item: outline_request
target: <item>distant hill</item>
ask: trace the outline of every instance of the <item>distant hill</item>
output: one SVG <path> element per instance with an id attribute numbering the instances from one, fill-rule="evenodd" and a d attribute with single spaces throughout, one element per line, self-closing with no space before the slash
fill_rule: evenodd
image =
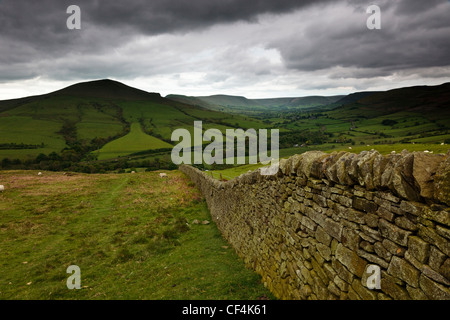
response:
<path id="1" fill-rule="evenodd" d="M 231 115 L 161 97 L 159 93 L 152 93 L 137 89 L 116 81 L 105 79 L 79 83 L 48 94 L 9 100 L 0 101 L 0 158 L 23 159 L 33 158 L 40 154 L 59 153 L 65 148 L 75 149 L 79 151 L 94 150 L 99 148 L 98 155 L 101 160 L 115 154 L 125 155 L 124 150 L 114 151 L 114 147 L 127 145 L 127 141 L 133 141 L 133 148 L 125 148 L 134 152 L 171 147 L 171 133 L 178 128 L 192 129 L 195 120 L 204 120 L 206 130 L 212 123 L 216 127 L 229 127 L 258 128 L 262 126 L 261 122 L 236 115 Z M 105 149 L 101 148 L 107 143 L 127 135 L 131 135 L 118 143 L 108 144 Z"/>
<path id="2" fill-rule="evenodd" d="M 367 91 L 363 92 L 357 92 L 347 95 L 333 103 L 334 105 L 339 106 L 340 106 L 355 102 L 370 95 L 377 93 L 379 93 L 379 91 Z"/>
<path id="3" fill-rule="evenodd" d="M 302 108 L 327 105 L 335 102 L 343 97 L 345 97 L 341 95 L 336 96 L 310 96 L 302 97 L 286 98 L 264 99 L 254 99 L 253 101 L 269 107 L 304 107 Z"/>
<path id="4" fill-rule="evenodd" d="M 430 119 L 440 119 L 450 117 L 450 82 L 435 86 L 417 86 L 394 89 L 380 92 L 363 92 L 347 96 L 336 103 L 341 105 L 337 110 L 343 114 L 350 113 L 353 115 L 361 115 L 367 117 L 386 115 L 402 112 L 418 113 Z"/>
<path id="5" fill-rule="evenodd" d="M 333 149 L 346 146 L 370 148 L 374 145 L 402 143 L 409 147 L 429 149 L 441 152 L 450 141 L 450 83 L 434 86 L 419 86 L 376 92 L 358 92 L 343 96 L 318 96 L 263 99 L 251 99 L 241 96 L 217 95 L 202 97 L 175 95 L 161 97 L 159 93 L 146 92 L 109 79 L 78 83 L 51 93 L 15 99 L 0 101 L 0 168 L 33 167 L 42 170 L 80 170 L 87 172 L 99 172 L 91 166 L 103 165 L 104 170 L 110 170 L 108 162 L 114 164 L 130 160 L 148 161 L 142 166 L 157 168 L 163 163 L 165 168 L 173 168 L 169 155 L 175 142 L 170 139 L 175 129 L 183 128 L 192 133 L 194 121 L 203 120 L 203 129 L 217 128 L 222 132 L 228 128 L 279 129 L 281 154 L 288 155 L 297 153 L 308 148 Z M 386 150 L 393 150 L 390 145 Z"/>
<path id="6" fill-rule="evenodd" d="M 345 96 L 317 96 L 295 97 L 260 99 L 251 99 L 241 96 L 220 95 L 202 96 L 193 97 L 180 95 L 168 95 L 167 98 L 177 101 L 207 108 L 213 110 L 218 110 L 228 112 L 250 114 L 250 115 L 267 112 L 276 112 L 280 111 L 305 109 L 328 105 L 344 97 Z"/>
<path id="7" fill-rule="evenodd" d="M 162 100 L 159 93 L 152 93 L 128 86 L 120 82 L 108 79 L 101 80 L 98 80 L 86 82 L 78 83 L 54 92 L 50 94 L 51 96 L 62 95 L 97 98 L 113 100 L 117 99 L 124 100 Z"/>

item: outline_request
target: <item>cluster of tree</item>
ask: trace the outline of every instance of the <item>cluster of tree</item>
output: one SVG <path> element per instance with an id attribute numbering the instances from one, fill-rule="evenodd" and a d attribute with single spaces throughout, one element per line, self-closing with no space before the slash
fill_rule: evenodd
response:
<path id="1" fill-rule="evenodd" d="M 303 131 L 280 132 L 280 139 L 279 141 L 280 149 L 292 147 L 293 145 L 300 144 L 305 144 L 309 145 L 322 144 L 327 142 L 333 135 L 332 133 L 329 133 L 322 130 L 315 131 L 311 130 L 301 130 Z"/>
<path id="2" fill-rule="evenodd" d="M 151 160 L 131 161 L 126 158 L 107 161 L 98 161 L 94 159 L 78 161 L 76 154 L 67 152 L 62 155 L 53 152 L 48 155 L 40 154 L 34 159 L 25 160 L 4 158 L 1 162 L 1 169 L 9 170 L 13 169 L 18 170 L 30 169 L 32 170 L 55 171 L 64 171 L 90 173 L 123 172 L 127 169 L 140 167 L 149 170 L 157 170 L 161 169 L 172 170 L 178 168 L 167 158 L 155 158 Z"/>
<path id="3" fill-rule="evenodd" d="M 6 150 L 7 149 L 15 149 L 13 150 L 22 149 L 33 149 L 42 148 L 45 146 L 43 142 L 39 145 L 33 144 L 15 143 L 3 143 L 1 144 L 0 145 L 0 149 Z"/>
<path id="4" fill-rule="evenodd" d="M 390 119 L 386 119 L 382 121 L 381 124 L 385 126 L 393 126 L 399 123 L 395 120 Z"/>

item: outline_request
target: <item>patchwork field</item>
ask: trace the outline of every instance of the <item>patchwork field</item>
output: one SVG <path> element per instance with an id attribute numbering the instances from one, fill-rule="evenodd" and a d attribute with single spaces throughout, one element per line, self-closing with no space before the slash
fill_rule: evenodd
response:
<path id="1" fill-rule="evenodd" d="M 166 142 L 152 136 L 148 135 L 143 132 L 139 123 L 133 123 L 131 126 L 130 132 L 126 135 L 107 144 L 97 152 L 99 160 L 109 159 L 127 155 L 133 153 L 148 150 L 166 148 L 170 148 L 173 146 Z"/>

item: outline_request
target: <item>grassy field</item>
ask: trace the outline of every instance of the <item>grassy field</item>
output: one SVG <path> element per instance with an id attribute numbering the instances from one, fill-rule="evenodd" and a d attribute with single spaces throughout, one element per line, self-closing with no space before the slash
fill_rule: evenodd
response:
<path id="1" fill-rule="evenodd" d="M 159 178 L 158 172 L 95 175 L 77 174 L 68 176 L 61 173 L 44 172 L 42 176 L 33 171 L 2 171 L 0 175 L 0 182 L 7 188 L 0 195 L 0 299 L 264 299 L 273 297 L 263 286 L 258 275 L 244 267 L 243 263 L 221 236 L 214 223 L 194 225 L 193 220 L 211 220 L 207 208 L 198 191 L 180 171 L 167 172 L 168 179 Z M 66 286 L 67 277 L 66 268 L 71 265 L 78 265 L 81 271 L 81 290 L 69 290 Z"/>
<path id="2" fill-rule="evenodd" d="M 8 117 L 0 117 L 0 143 L 22 143 L 36 145 L 40 145 L 44 142 L 44 147 L 35 149 L 9 150 L 0 150 L 0 159 L 5 158 L 16 159 L 14 158 L 24 159 L 35 156 L 41 152 L 48 154 L 52 152 L 60 152 L 66 145 L 64 139 L 55 133 L 60 130 L 60 123 L 56 121 L 46 120 L 39 120 L 24 116 L 12 116 Z"/>
<path id="3" fill-rule="evenodd" d="M 96 152 L 99 160 L 109 159 L 127 155 L 131 153 L 147 150 L 157 149 L 164 148 L 170 148 L 173 146 L 168 143 L 152 136 L 145 134 L 142 130 L 140 124 L 136 122 L 132 124 L 130 132 L 126 135 L 120 138 L 108 143 L 102 148 Z"/>

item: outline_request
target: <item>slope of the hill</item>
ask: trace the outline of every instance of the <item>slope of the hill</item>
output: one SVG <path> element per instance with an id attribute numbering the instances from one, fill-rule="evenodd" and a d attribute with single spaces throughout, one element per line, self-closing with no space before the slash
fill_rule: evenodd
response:
<path id="1" fill-rule="evenodd" d="M 362 116 L 369 117 L 392 114 L 400 112 L 410 112 L 420 114 L 429 119 L 441 119 L 450 117 L 450 82 L 435 86 L 418 86 L 401 88 L 370 94 L 353 102 L 345 104 L 336 110 L 343 116 Z"/>
<path id="2" fill-rule="evenodd" d="M 112 141 L 128 134 L 133 124 L 140 124 L 143 133 L 132 137 L 144 138 L 135 144 L 141 147 L 137 151 L 157 149 L 171 144 L 171 133 L 178 128 L 185 128 L 192 131 L 194 121 L 203 120 L 205 129 L 212 127 L 221 129 L 227 127 L 260 128 L 263 123 L 237 115 L 231 115 L 175 101 L 162 97 L 157 93 L 151 93 L 131 87 L 116 81 L 106 79 L 79 83 L 48 94 L 4 101 L 0 101 L 0 160 L 4 158 L 16 159 L 32 159 L 41 153 L 48 154 L 52 152 L 60 153 L 63 148 L 79 149 L 82 145 L 84 150 L 93 151 Z M 123 150 L 107 150 L 111 154 L 124 154 Z M 112 145 L 123 146 L 122 142 Z"/>
<path id="3" fill-rule="evenodd" d="M 97 80 L 79 83 L 70 86 L 54 92 L 50 94 L 51 96 L 60 95 L 76 96 L 83 97 L 98 98 L 112 100 L 151 100 L 155 101 L 162 100 L 159 93 L 152 93 L 128 86 L 120 82 L 108 79 L 101 80 Z"/>

